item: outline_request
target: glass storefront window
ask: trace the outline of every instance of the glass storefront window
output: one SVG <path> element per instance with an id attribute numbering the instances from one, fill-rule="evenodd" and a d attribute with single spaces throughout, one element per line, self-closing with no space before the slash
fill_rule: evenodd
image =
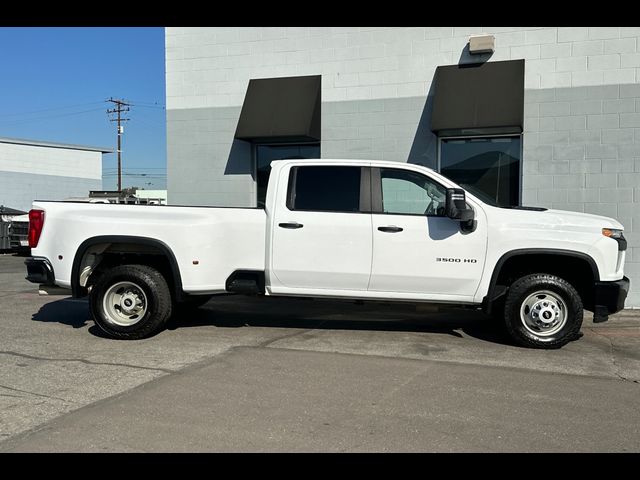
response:
<path id="1" fill-rule="evenodd" d="M 256 145 L 256 162 L 257 184 L 257 206 L 263 208 L 265 203 L 267 186 L 270 172 L 270 164 L 273 160 L 292 159 L 320 158 L 320 143 L 315 144 L 280 144 L 276 145 L 260 144 Z"/>
<path id="2" fill-rule="evenodd" d="M 441 139 L 440 148 L 440 172 L 483 200 L 498 206 L 519 206 L 521 150 L 521 136 L 512 137 L 455 138 Z"/>

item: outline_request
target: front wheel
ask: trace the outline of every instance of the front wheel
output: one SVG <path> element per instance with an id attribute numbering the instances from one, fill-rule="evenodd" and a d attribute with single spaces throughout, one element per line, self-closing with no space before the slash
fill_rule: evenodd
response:
<path id="1" fill-rule="evenodd" d="M 91 291 L 90 300 L 90 310 L 96 324 L 111 337 L 121 339 L 139 339 L 147 337 L 163 329 L 171 315 L 172 308 L 170 291 L 166 281 L 160 272 L 146 265 L 121 265 L 108 270 L 99 278 Z"/>
<path id="2" fill-rule="evenodd" d="M 514 282 L 507 294 L 504 309 L 504 319 L 506 328 L 510 336 L 519 344 L 528 347 L 546 349 L 559 348 L 578 337 L 583 319 L 583 307 L 581 299 L 574 287 L 565 280 L 554 275 L 540 273 L 525 276 Z"/>

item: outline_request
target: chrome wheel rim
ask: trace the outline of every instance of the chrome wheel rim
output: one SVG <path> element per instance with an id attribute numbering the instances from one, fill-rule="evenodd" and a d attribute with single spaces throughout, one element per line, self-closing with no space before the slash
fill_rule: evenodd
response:
<path id="1" fill-rule="evenodd" d="M 554 335 L 564 327 L 567 321 L 567 313 L 566 304 L 561 296 L 554 292 L 547 290 L 541 290 L 533 293 L 528 296 L 521 305 L 520 314 L 521 321 L 526 330 L 535 335 L 541 337 L 546 337 Z"/>
<path id="2" fill-rule="evenodd" d="M 148 305 L 147 298 L 143 290 L 137 284 L 126 281 L 113 284 L 106 292 L 103 301 L 103 308 L 109 322 L 119 326 L 131 326 L 137 323 L 143 318 L 147 311 Z"/>

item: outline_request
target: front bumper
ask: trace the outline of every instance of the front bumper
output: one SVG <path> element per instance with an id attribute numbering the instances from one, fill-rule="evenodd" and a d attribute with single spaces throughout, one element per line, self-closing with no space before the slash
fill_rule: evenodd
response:
<path id="1" fill-rule="evenodd" d="M 630 286 L 630 282 L 629 278 L 625 276 L 620 280 L 608 282 L 595 282 L 595 307 L 594 312 L 597 315 L 606 315 L 615 313 L 623 309 L 624 305 Z"/>
<path id="2" fill-rule="evenodd" d="M 30 257 L 25 260 L 25 264 L 27 268 L 27 276 L 25 277 L 29 282 L 46 285 L 55 285 L 55 278 L 53 268 L 49 260 L 43 257 Z"/>

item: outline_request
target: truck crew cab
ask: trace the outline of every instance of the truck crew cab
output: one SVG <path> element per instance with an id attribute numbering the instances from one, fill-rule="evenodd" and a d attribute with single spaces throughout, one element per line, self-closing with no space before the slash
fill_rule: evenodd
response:
<path id="1" fill-rule="evenodd" d="M 182 304 L 204 303 L 216 294 L 241 293 L 280 296 L 325 297 L 474 306 L 500 320 L 516 343 L 533 348 L 557 348 L 578 337 L 585 309 L 593 311 L 595 323 L 622 309 L 630 284 L 623 273 L 626 245 L 622 225 L 614 219 L 588 214 L 529 207 L 500 208 L 479 193 L 466 190 L 427 167 L 395 162 L 309 159 L 273 161 L 264 208 L 154 206 L 34 201 L 30 216 L 29 239 L 33 257 L 26 260 L 29 281 L 41 284 L 41 290 L 70 289 L 74 297 L 89 296 L 91 313 L 96 323 L 110 336 L 123 339 L 145 338 L 164 328 L 173 311 Z"/>

